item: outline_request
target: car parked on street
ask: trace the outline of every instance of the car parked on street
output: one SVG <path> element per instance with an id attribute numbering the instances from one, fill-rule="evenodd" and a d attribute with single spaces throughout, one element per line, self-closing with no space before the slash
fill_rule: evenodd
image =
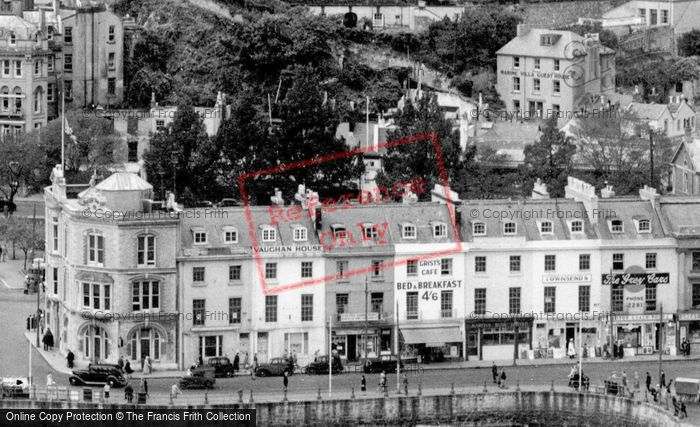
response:
<path id="1" fill-rule="evenodd" d="M 382 356 L 374 358 L 367 359 L 364 364 L 363 368 L 363 372 L 368 374 L 373 373 L 379 373 L 383 372 L 390 373 L 395 373 L 397 366 L 397 357 L 394 355 L 382 355 Z M 403 362 L 399 361 L 401 369 L 403 369 Z"/>
<path id="2" fill-rule="evenodd" d="M 329 359 L 327 355 L 317 356 L 315 360 L 306 366 L 305 371 L 308 374 L 328 374 L 329 370 Z M 339 356 L 335 356 L 331 364 L 332 374 L 337 374 L 343 372 L 343 367 Z"/>
<path id="3" fill-rule="evenodd" d="M 201 366 L 189 371 L 191 375 L 186 375 L 181 378 L 179 382 L 179 387 L 182 389 L 210 389 L 214 388 L 215 380 L 215 368 L 210 366 Z"/>
<path id="4" fill-rule="evenodd" d="M 271 358 L 269 362 L 260 364 L 258 366 L 255 370 L 255 375 L 260 377 L 273 376 L 283 376 L 286 371 L 288 375 L 292 375 L 294 371 L 294 364 L 293 360 L 289 359 L 281 358 Z"/>
<path id="5" fill-rule="evenodd" d="M 212 357 L 207 360 L 207 366 L 215 368 L 215 377 L 232 377 L 235 373 L 233 365 L 228 357 Z"/>
<path id="6" fill-rule="evenodd" d="M 122 387 L 126 385 L 127 381 L 123 375 L 121 368 L 117 365 L 109 364 L 90 364 L 87 369 L 74 370 L 72 375 L 69 379 L 70 384 L 75 386 L 84 385 L 96 385 L 103 386 L 104 384 L 108 384 L 112 387 Z"/>

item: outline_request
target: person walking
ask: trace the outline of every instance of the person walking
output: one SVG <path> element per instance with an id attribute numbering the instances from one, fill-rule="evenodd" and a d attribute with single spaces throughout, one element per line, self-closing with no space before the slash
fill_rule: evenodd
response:
<path id="1" fill-rule="evenodd" d="M 44 347 L 44 351 L 47 351 L 54 346 L 54 339 L 51 331 L 50 328 L 47 328 L 42 340 Z"/>
<path id="2" fill-rule="evenodd" d="M 408 378 L 405 372 L 404 371 L 402 378 L 403 385 L 405 394 L 408 395 Z"/>
<path id="3" fill-rule="evenodd" d="M 378 392 L 382 392 L 386 390 L 386 375 L 385 371 L 382 371 L 380 375 L 380 380 Z"/>
<path id="4" fill-rule="evenodd" d="M 124 371 L 124 360 L 123 355 L 120 355 L 118 360 L 117 364 L 122 371 Z"/>
<path id="5" fill-rule="evenodd" d="M 152 372 L 152 361 L 150 357 L 148 355 L 147 357 L 147 361 L 146 359 L 147 365 L 148 374 L 151 374 Z"/>
<path id="6" fill-rule="evenodd" d="M 284 391 L 287 391 L 288 387 L 288 372 L 286 371 L 284 372 L 283 381 Z"/>
<path id="7" fill-rule="evenodd" d="M 143 356 L 141 359 L 141 371 L 143 374 L 145 367 L 145 362 L 146 356 Z"/>
<path id="8" fill-rule="evenodd" d="M 507 388 L 506 383 L 506 374 L 504 368 L 501 373 L 500 380 L 500 388 Z"/>
<path id="9" fill-rule="evenodd" d="M 243 363 L 244 368 L 247 369 L 249 368 L 249 354 L 246 350 Z"/>
<path id="10" fill-rule="evenodd" d="M 127 375 L 128 378 L 131 378 L 131 374 L 134 372 L 132 368 L 131 369 L 130 361 L 126 359 L 124 367 L 124 371 Z"/>
<path id="11" fill-rule="evenodd" d="M 132 403 L 134 390 L 131 384 L 132 383 L 127 383 L 124 390 L 125 394 L 125 399 L 127 402 L 128 403 Z"/>
<path id="12" fill-rule="evenodd" d="M 568 345 L 568 349 L 567 353 L 570 359 L 574 359 L 574 358 L 576 355 L 573 338 L 570 338 Z"/>
<path id="13" fill-rule="evenodd" d="M 496 384 L 498 381 L 499 374 L 497 366 L 494 361 L 492 364 L 492 375 L 494 384 Z"/>
<path id="14" fill-rule="evenodd" d="M 146 379 L 144 378 L 142 378 L 141 387 L 142 391 L 147 395 L 148 395 L 148 384 Z"/>
<path id="15" fill-rule="evenodd" d="M 660 379 L 660 386 L 661 388 L 665 388 L 666 387 L 665 374 L 665 373 L 662 369 Z"/>
<path id="16" fill-rule="evenodd" d="M 176 399 L 182 392 L 179 388 L 177 383 L 174 383 L 171 387 L 171 395 L 172 399 Z"/>
<path id="17" fill-rule="evenodd" d="M 239 365 L 240 361 L 239 354 L 240 353 L 236 352 L 233 362 L 233 369 L 234 373 L 237 373 L 239 369 Z"/>
<path id="18" fill-rule="evenodd" d="M 361 377 L 361 390 L 362 392 L 366 392 L 366 379 L 364 373 Z"/>
<path id="19" fill-rule="evenodd" d="M 650 392 L 651 390 L 651 386 L 652 380 L 650 375 L 649 372 L 646 372 L 646 388 L 647 392 Z"/>
<path id="20" fill-rule="evenodd" d="M 67 353 L 66 359 L 67 361 L 67 367 L 71 369 L 73 368 L 74 364 L 75 356 L 71 350 L 69 349 Z"/>
<path id="21" fill-rule="evenodd" d="M 625 371 L 623 370 L 621 375 L 622 383 L 622 395 L 625 396 L 627 395 L 628 387 L 628 381 L 627 376 Z"/>

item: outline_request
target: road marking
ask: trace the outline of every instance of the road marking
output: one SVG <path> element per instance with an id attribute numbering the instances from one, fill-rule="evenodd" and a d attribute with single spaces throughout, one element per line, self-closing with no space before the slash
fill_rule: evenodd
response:
<path id="1" fill-rule="evenodd" d="M 0 280 L 6 288 L 11 289 L 15 289 L 11 287 L 10 287 L 5 280 L 1 277 L 0 276 Z"/>

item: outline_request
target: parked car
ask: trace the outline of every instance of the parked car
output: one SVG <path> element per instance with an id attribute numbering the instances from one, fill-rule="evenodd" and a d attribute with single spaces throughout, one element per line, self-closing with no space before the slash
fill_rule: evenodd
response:
<path id="1" fill-rule="evenodd" d="M 191 370 L 191 375 L 186 375 L 179 380 L 179 387 L 182 389 L 210 389 L 214 388 L 215 380 L 215 368 L 210 366 L 201 366 Z"/>
<path id="2" fill-rule="evenodd" d="M 394 355 L 383 355 L 379 357 L 367 359 L 364 364 L 363 369 L 364 373 L 382 373 L 380 372 L 392 373 L 396 372 L 397 362 L 397 357 Z M 401 369 L 403 369 L 403 361 L 399 361 Z"/>
<path id="3" fill-rule="evenodd" d="M 233 365 L 228 357 L 213 357 L 208 359 L 207 366 L 215 368 L 215 377 L 232 377 L 235 373 Z"/>
<path id="4" fill-rule="evenodd" d="M 313 362 L 309 363 L 305 369 L 307 374 L 328 374 L 329 370 L 329 359 L 327 355 L 319 356 Z M 343 372 L 343 367 L 339 356 L 333 357 L 332 366 L 332 374 L 337 374 Z"/>
<path id="5" fill-rule="evenodd" d="M 87 369 L 74 370 L 72 375 L 69 379 L 70 384 L 75 386 L 84 385 L 101 385 L 108 384 L 112 387 L 121 387 L 125 386 L 127 382 L 122 371 L 118 365 L 110 364 L 90 364 Z"/>
<path id="6" fill-rule="evenodd" d="M 289 359 L 281 358 L 273 358 L 267 363 L 259 364 L 255 371 L 255 375 L 260 377 L 273 376 L 283 376 L 285 371 L 290 375 L 292 375 L 294 371 L 294 364 L 293 360 Z"/>
<path id="7" fill-rule="evenodd" d="M 235 199 L 231 198 L 225 198 L 220 201 L 216 203 L 215 207 L 232 207 L 241 206 L 241 202 Z"/>

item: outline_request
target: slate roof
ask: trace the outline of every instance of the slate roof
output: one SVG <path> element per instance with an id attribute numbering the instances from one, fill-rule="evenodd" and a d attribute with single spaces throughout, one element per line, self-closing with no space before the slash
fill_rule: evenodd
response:
<path id="1" fill-rule="evenodd" d="M 566 46 L 575 41 L 583 43 L 584 38 L 575 33 L 568 31 L 551 30 L 539 28 L 540 29 L 531 29 L 523 36 L 514 38 L 496 52 L 497 55 L 509 55 L 538 57 L 567 59 L 566 54 Z M 552 45 L 543 47 L 540 43 L 540 35 L 556 34 L 560 36 L 558 40 Z"/>
<path id="2" fill-rule="evenodd" d="M 665 104 L 651 104 L 632 102 L 627 108 L 635 114 L 641 119 L 651 120 L 655 120 L 661 117 L 666 110 L 669 106 Z"/>
<path id="3" fill-rule="evenodd" d="M 0 29 L 9 30 L 15 32 L 18 40 L 29 40 L 33 34 L 37 31 L 37 28 L 30 22 L 20 17 L 13 15 L 0 15 Z"/>
<path id="4" fill-rule="evenodd" d="M 136 174 L 128 172 L 115 172 L 95 186 L 98 189 L 102 191 L 119 191 L 142 190 L 151 190 L 153 186 Z"/>
<path id="5" fill-rule="evenodd" d="M 665 196 L 660 199 L 660 210 L 662 218 L 669 232 L 675 235 L 691 235 L 700 236 L 700 197 L 696 196 Z"/>
<path id="6" fill-rule="evenodd" d="M 599 199 L 599 209 L 601 214 L 592 219 L 597 232 L 601 239 L 606 240 L 646 240 L 662 238 L 666 237 L 662 224 L 656 210 L 650 201 L 637 198 L 633 196 L 631 197 L 619 197 L 607 199 Z M 611 233 L 608 220 L 618 219 L 623 221 L 623 233 Z M 643 219 L 649 220 L 651 228 L 650 233 L 639 233 L 635 222 Z"/>

